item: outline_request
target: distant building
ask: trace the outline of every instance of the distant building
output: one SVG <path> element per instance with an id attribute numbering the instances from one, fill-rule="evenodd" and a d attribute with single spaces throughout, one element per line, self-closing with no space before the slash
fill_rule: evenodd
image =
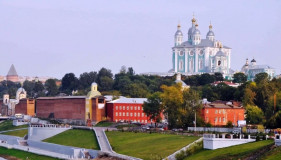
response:
<path id="1" fill-rule="evenodd" d="M 238 125 L 238 121 L 241 121 L 245 119 L 245 110 L 241 103 L 240 102 L 232 101 L 221 101 L 207 102 L 207 100 L 205 98 L 203 101 L 202 116 L 205 122 L 205 123 L 209 123 L 213 125 L 214 126 L 221 126 L 226 125 L 228 121 L 231 121 L 233 125 L 237 126 Z"/>
<path id="2" fill-rule="evenodd" d="M 214 81 L 216 82 L 212 83 L 212 85 L 216 86 L 221 83 L 223 83 L 231 87 L 233 87 L 237 88 L 240 84 L 226 81 Z"/>
<path id="3" fill-rule="evenodd" d="M 175 82 L 177 83 L 181 83 L 182 87 L 182 89 L 188 89 L 191 87 L 188 85 L 183 81 L 182 82 L 181 75 L 180 73 L 177 73 Z"/>
<path id="4" fill-rule="evenodd" d="M 154 121 L 152 120 L 150 120 L 143 111 L 143 103 L 148 100 L 145 98 L 119 98 L 121 99 L 114 100 L 106 104 L 107 108 L 107 114 L 109 118 L 110 116 L 111 121 L 117 122 L 120 121 L 134 122 L 145 123 L 149 123 Z M 162 118 L 163 120 L 163 115 Z"/>
<path id="5" fill-rule="evenodd" d="M 173 71 L 177 73 L 178 72 L 185 74 L 195 74 L 208 73 L 221 72 L 226 78 L 232 72 L 230 68 L 231 54 L 231 48 L 226 46 L 222 44 L 222 42 L 215 39 L 215 35 L 213 29 L 213 27 L 210 23 L 208 32 L 206 35 L 206 39 L 201 38 L 201 33 L 199 29 L 197 20 L 193 17 L 192 21 L 192 25 L 188 31 L 188 36 L 186 41 L 184 41 L 183 33 L 182 33 L 180 24 L 177 26 L 177 30 L 174 36 L 174 46 L 172 49 L 172 53 Z"/>
<path id="6" fill-rule="evenodd" d="M 12 65 L 9 70 L 7 75 L 6 78 L 7 81 L 18 82 L 19 82 L 19 77 L 13 64 Z"/>
<path id="7" fill-rule="evenodd" d="M 271 79 L 275 77 L 275 69 L 267 65 L 259 65 L 255 64 L 257 63 L 255 59 L 252 59 L 250 64 L 248 61 L 248 59 L 246 59 L 246 62 L 244 66 L 242 67 L 241 72 L 245 74 L 246 76 L 247 74 L 247 79 L 250 80 L 254 80 L 254 79 L 256 75 L 257 74 L 262 73 L 264 72 L 268 74 Z"/>
<path id="8" fill-rule="evenodd" d="M 0 82 L 5 80 L 14 82 L 18 83 L 22 83 L 27 80 L 28 81 L 37 81 L 37 82 L 39 81 L 43 83 L 45 83 L 46 80 L 51 79 L 55 79 L 51 77 L 39 77 L 35 76 L 37 77 L 25 76 L 19 76 L 16 70 L 14 65 L 12 64 L 9 70 L 7 75 L 5 76 L 0 76 Z"/>

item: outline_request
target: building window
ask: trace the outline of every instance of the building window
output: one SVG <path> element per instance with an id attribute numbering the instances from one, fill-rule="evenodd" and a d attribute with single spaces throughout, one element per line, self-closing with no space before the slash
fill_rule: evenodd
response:
<path id="1" fill-rule="evenodd" d="M 179 65 L 179 70 L 182 70 L 183 68 L 183 62 L 184 61 L 180 60 Z"/>
<path id="2" fill-rule="evenodd" d="M 147 120 L 145 120 L 145 123 L 147 123 Z"/>
<path id="3" fill-rule="evenodd" d="M 223 122 L 225 122 L 225 117 L 223 117 Z"/>
<path id="4" fill-rule="evenodd" d="M 135 112 L 134 114 L 135 118 L 137 115 Z"/>
<path id="5" fill-rule="evenodd" d="M 127 106 L 127 110 L 129 110 L 129 106 Z"/>
<path id="6" fill-rule="evenodd" d="M 217 122 L 217 117 L 215 117 L 215 122 Z"/>
<path id="7" fill-rule="evenodd" d="M 221 122 L 221 117 L 219 117 L 219 122 Z"/>
<path id="8" fill-rule="evenodd" d="M 140 107 L 138 105 L 138 110 L 140 110 Z"/>
<path id="9" fill-rule="evenodd" d="M 131 110 L 133 110 L 133 106 L 131 106 Z"/>
<path id="10" fill-rule="evenodd" d="M 125 112 L 123 112 L 123 116 L 125 116 Z"/>
<path id="11" fill-rule="evenodd" d="M 134 109 L 137 110 L 137 107 L 135 105 Z"/>
<path id="12" fill-rule="evenodd" d="M 123 106 L 123 110 L 125 110 L 125 106 Z"/>
<path id="13" fill-rule="evenodd" d="M 118 112 L 116 112 L 116 116 L 118 116 Z"/>
<path id="14" fill-rule="evenodd" d="M 219 113 L 218 112 L 218 110 L 215 110 L 215 114 Z"/>
<path id="15" fill-rule="evenodd" d="M 138 117 L 140 117 L 140 113 L 138 113 Z"/>
<path id="16" fill-rule="evenodd" d="M 129 116 L 129 112 L 128 113 L 127 111 L 126 116 Z"/>
<path id="17" fill-rule="evenodd" d="M 218 62 L 218 66 L 220 66 L 221 65 L 221 61 L 219 60 Z"/>
<path id="18" fill-rule="evenodd" d="M 221 114 L 221 110 L 219 110 L 219 114 Z"/>
<path id="19" fill-rule="evenodd" d="M 209 118 L 207 116 L 206 119 L 207 123 L 209 120 Z"/>
<path id="20" fill-rule="evenodd" d="M 144 117 L 144 113 L 142 113 L 142 117 Z"/>
<path id="21" fill-rule="evenodd" d="M 123 113 L 119 112 L 119 116 L 122 116 L 122 114 Z"/>
<path id="22" fill-rule="evenodd" d="M 122 106 L 120 106 L 119 109 L 122 110 Z"/>
<path id="23" fill-rule="evenodd" d="M 116 106 L 116 110 L 118 110 L 118 106 Z"/>
<path id="24" fill-rule="evenodd" d="M 209 113 L 207 108 L 206 113 Z"/>
<path id="25" fill-rule="evenodd" d="M 133 113 L 130 113 L 131 118 L 133 115 Z"/>

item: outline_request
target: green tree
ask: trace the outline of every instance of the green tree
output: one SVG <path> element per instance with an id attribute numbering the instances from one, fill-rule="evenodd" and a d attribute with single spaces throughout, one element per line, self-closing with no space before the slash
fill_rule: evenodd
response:
<path id="1" fill-rule="evenodd" d="M 251 90 L 250 88 L 246 88 L 244 92 L 243 103 L 244 106 L 249 105 L 255 105 L 254 101 L 255 99 L 256 93 Z"/>
<path id="2" fill-rule="evenodd" d="M 56 81 L 53 79 L 48 79 L 45 83 L 45 88 L 47 91 L 47 96 L 56 96 L 57 95 L 59 91 L 58 90 L 58 86 L 57 88 Z"/>
<path id="3" fill-rule="evenodd" d="M 258 107 L 257 106 L 247 105 L 246 108 L 246 120 L 248 124 L 262 124 L 264 119 L 264 114 L 262 110 Z"/>
<path id="4" fill-rule="evenodd" d="M 113 77 L 113 75 L 111 71 L 111 70 L 105 68 L 101 68 L 98 73 L 97 78 L 97 82 L 99 86 L 99 90 L 102 91 L 108 91 L 114 89 L 112 88 L 114 83 Z"/>
<path id="5" fill-rule="evenodd" d="M 214 76 L 209 75 L 211 74 L 205 73 L 201 75 L 199 79 L 199 83 L 200 85 L 204 85 L 209 84 L 214 82 L 215 80 Z"/>
<path id="6" fill-rule="evenodd" d="M 233 82 L 236 83 L 245 83 L 247 81 L 247 77 L 244 73 L 240 72 L 236 73 L 233 75 Z"/>
<path id="7" fill-rule="evenodd" d="M 269 75 L 267 73 L 263 72 L 264 73 L 259 73 L 255 75 L 255 77 L 254 81 L 258 84 L 264 81 L 267 82 L 269 81 Z"/>
<path id="8" fill-rule="evenodd" d="M 160 97 L 161 93 L 160 92 L 156 92 L 154 93 L 148 97 L 147 101 L 145 102 L 144 102 L 143 106 L 143 110 L 149 118 L 154 120 L 155 122 L 155 127 L 157 127 L 157 122 L 158 124 L 161 120 L 161 114 L 163 110 L 163 107 L 161 103 L 161 99 Z"/>
<path id="9" fill-rule="evenodd" d="M 91 84 L 97 80 L 97 72 L 88 72 L 90 73 L 85 72 L 82 74 L 80 74 L 79 81 L 79 88 L 81 89 L 85 89 L 90 88 Z"/>
<path id="10" fill-rule="evenodd" d="M 69 96 L 72 92 L 73 91 L 78 89 L 78 84 L 79 82 L 77 78 L 74 73 L 67 73 L 62 79 L 62 83 L 61 90 L 67 94 L 69 94 Z"/>
<path id="11" fill-rule="evenodd" d="M 224 79 L 222 73 L 218 72 L 215 72 L 214 75 L 215 81 L 223 81 Z"/>
<path id="12" fill-rule="evenodd" d="M 183 95 L 181 90 L 181 86 L 180 84 L 176 84 L 172 86 L 168 86 L 164 85 L 161 87 L 163 91 L 161 95 L 162 102 L 164 107 L 164 110 L 168 117 L 169 127 L 170 128 L 176 127 L 178 122 L 180 118 L 179 110 L 183 102 Z"/>

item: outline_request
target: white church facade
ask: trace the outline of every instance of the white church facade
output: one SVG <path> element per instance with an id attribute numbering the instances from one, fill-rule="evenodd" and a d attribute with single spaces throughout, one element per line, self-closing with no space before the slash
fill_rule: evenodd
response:
<path id="1" fill-rule="evenodd" d="M 184 37 L 181 28 L 180 23 L 177 27 L 177 30 L 174 37 L 174 46 L 172 49 L 172 59 L 173 67 L 172 72 L 188 75 L 206 73 L 210 73 L 219 72 L 226 76 L 231 75 L 231 68 L 230 70 L 231 62 L 231 48 L 224 45 L 222 42 L 215 39 L 215 35 L 213 31 L 212 25 L 210 23 L 208 34 L 207 32 L 206 39 L 202 39 L 200 30 L 199 30 L 197 21 L 193 16 L 192 22 L 192 26 L 189 28 L 188 33 L 187 41 L 184 41 Z"/>

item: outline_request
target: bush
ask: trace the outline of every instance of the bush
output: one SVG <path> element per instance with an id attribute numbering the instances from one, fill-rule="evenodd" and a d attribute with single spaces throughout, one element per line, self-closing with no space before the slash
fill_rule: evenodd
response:
<path id="1" fill-rule="evenodd" d="M 187 157 L 198 152 L 199 151 L 203 149 L 203 141 L 199 142 L 193 144 L 188 148 L 185 150 L 185 152 L 182 151 L 175 156 L 177 160 L 182 160 Z"/>
<path id="2" fill-rule="evenodd" d="M 183 160 L 186 156 L 185 157 L 185 152 L 183 151 L 179 152 L 181 153 L 176 154 L 175 158 L 177 159 L 175 160 Z"/>
<path id="3" fill-rule="evenodd" d="M 226 125 L 227 128 L 232 128 L 233 126 L 232 122 L 230 121 L 228 121 Z"/>

